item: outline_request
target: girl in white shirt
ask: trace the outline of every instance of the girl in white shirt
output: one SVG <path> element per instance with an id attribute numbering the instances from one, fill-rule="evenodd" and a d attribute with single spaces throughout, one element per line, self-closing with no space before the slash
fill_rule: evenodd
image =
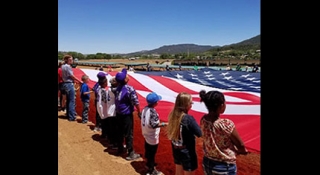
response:
<path id="1" fill-rule="evenodd" d="M 111 86 L 108 89 L 108 95 L 107 106 L 108 110 L 107 115 L 107 135 L 109 142 L 109 146 L 113 148 L 117 148 L 116 143 L 115 131 L 116 131 L 117 124 L 115 116 L 116 116 L 115 103 L 115 94 L 114 92 L 116 91 L 117 83 L 114 77 L 113 76 L 110 80 L 110 82 Z"/>

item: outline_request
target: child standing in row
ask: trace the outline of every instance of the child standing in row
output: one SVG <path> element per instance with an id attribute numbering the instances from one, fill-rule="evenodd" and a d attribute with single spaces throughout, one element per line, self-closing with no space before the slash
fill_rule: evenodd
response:
<path id="1" fill-rule="evenodd" d="M 98 94 L 97 99 L 98 97 L 97 106 L 97 111 L 101 119 L 101 127 L 102 131 L 101 134 L 101 138 L 105 138 L 104 139 L 107 137 L 107 124 L 108 110 L 108 106 L 107 101 L 108 103 L 108 92 L 106 89 L 108 86 L 108 80 L 106 79 L 102 79 L 104 80 L 99 81 L 99 85 L 100 85 L 97 90 Z"/>
<path id="2" fill-rule="evenodd" d="M 115 93 L 117 86 L 117 82 L 115 79 L 115 77 L 112 77 L 109 82 L 110 82 L 111 86 L 108 89 L 108 97 L 107 104 L 108 112 L 107 114 L 108 116 L 106 120 L 107 124 L 106 128 L 107 130 L 107 132 L 106 132 L 109 143 L 109 147 L 115 149 L 117 148 L 116 141 L 116 136 L 115 132 L 117 128 L 116 116 L 115 101 Z"/>
<path id="3" fill-rule="evenodd" d="M 173 157 L 175 165 L 175 174 L 183 175 L 194 175 L 195 171 L 198 167 L 198 161 L 195 147 L 196 143 L 195 136 L 199 137 L 203 136 L 200 127 L 197 123 L 193 116 L 189 115 L 188 112 L 191 108 L 193 103 L 191 94 L 183 92 L 180 92 L 177 97 L 174 105 L 174 109 L 169 113 L 168 120 L 169 121 L 167 129 L 168 138 L 171 142 Z"/>
<path id="4" fill-rule="evenodd" d="M 90 90 L 88 85 L 87 84 L 89 80 L 89 77 L 87 75 L 83 75 L 81 79 L 83 82 L 80 89 L 80 95 L 83 106 L 82 115 L 82 123 L 84 124 L 88 122 L 89 105 L 90 103 L 90 93 L 94 92 Z"/>
<path id="5" fill-rule="evenodd" d="M 98 93 L 97 89 L 98 89 L 100 85 L 99 86 L 99 82 L 105 79 L 107 79 L 107 77 L 105 76 L 109 75 L 103 72 L 99 72 L 97 75 L 98 80 L 92 89 L 95 93 L 95 108 L 97 109 Z M 94 131 L 97 132 L 102 130 L 101 127 L 101 117 L 99 115 L 98 111 L 96 111 L 96 115 L 95 119 L 96 119 Z"/>
<path id="6" fill-rule="evenodd" d="M 146 166 L 148 167 L 148 171 L 147 175 L 158 175 L 163 173 L 161 172 L 156 170 L 155 165 L 156 165 L 155 161 L 155 157 L 158 147 L 159 141 L 160 127 L 164 127 L 168 124 L 164 122 L 160 123 L 159 115 L 155 109 L 155 108 L 158 104 L 158 101 L 162 99 L 162 97 L 154 92 L 152 92 L 148 94 L 146 98 L 148 105 L 142 110 L 141 121 L 142 134 L 145 139 L 145 145 L 144 143 L 145 150 Z"/>
<path id="7" fill-rule="evenodd" d="M 204 153 L 203 160 L 202 164 L 204 169 L 204 174 L 211 175 L 218 174 L 235 175 L 237 174 L 236 157 L 237 154 L 247 154 L 248 152 L 245 147 L 245 146 L 236 129 L 234 122 L 229 119 L 224 118 L 220 118 L 220 114 L 223 114 L 226 108 L 226 106 L 224 94 L 218 91 L 211 91 L 207 92 L 203 90 L 199 92 L 199 94 L 202 103 L 203 101 L 208 110 L 208 114 L 206 114 L 201 118 L 200 123 L 201 128 L 203 135 L 203 145 Z"/>

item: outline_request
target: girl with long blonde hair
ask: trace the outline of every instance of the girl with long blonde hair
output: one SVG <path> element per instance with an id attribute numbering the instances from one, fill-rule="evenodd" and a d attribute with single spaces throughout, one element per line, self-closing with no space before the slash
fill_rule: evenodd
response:
<path id="1" fill-rule="evenodd" d="M 197 156 L 195 146 L 195 136 L 199 137 L 203 136 L 202 135 L 200 127 L 195 120 L 193 116 L 189 115 L 188 112 L 191 108 L 193 103 L 192 98 L 190 94 L 185 92 L 182 92 L 177 95 L 175 103 L 173 110 L 169 114 L 168 118 L 167 135 L 171 142 L 172 150 L 175 166 L 175 175 L 194 175 L 195 171 L 198 167 Z"/>

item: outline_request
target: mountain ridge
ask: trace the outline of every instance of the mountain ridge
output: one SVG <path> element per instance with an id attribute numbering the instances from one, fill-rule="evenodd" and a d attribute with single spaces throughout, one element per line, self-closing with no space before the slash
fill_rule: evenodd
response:
<path id="1" fill-rule="evenodd" d="M 124 54 L 120 54 L 120 55 L 127 56 L 144 55 L 161 54 L 168 53 L 166 54 L 171 54 L 188 53 L 186 52 L 195 53 L 202 53 L 209 50 L 216 48 L 221 48 L 229 46 L 242 45 L 249 45 L 260 44 L 260 34 L 258 35 L 253 37 L 242 41 L 240 42 L 227 45 L 219 46 L 218 45 L 214 46 L 207 45 L 187 44 L 179 44 L 165 45 L 155 49 L 151 50 L 146 50 L 128 53 Z"/>

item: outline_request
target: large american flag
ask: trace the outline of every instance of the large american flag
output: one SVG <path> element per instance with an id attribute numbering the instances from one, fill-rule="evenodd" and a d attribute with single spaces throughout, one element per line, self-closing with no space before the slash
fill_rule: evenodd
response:
<path id="1" fill-rule="evenodd" d="M 192 70 L 186 71 L 166 71 L 140 72 L 141 74 L 150 75 L 155 75 L 176 78 L 182 80 L 188 81 L 212 87 L 220 88 L 221 89 L 241 91 L 258 92 L 260 93 L 260 72 L 254 72 L 256 73 L 251 72 L 237 71 L 216 70 L 208 68 L 204 68 L 199 71 Z"/>
<path id="2" fill-rule="evenodd" d="M 207 110 L 204 104 L 200 102 L 199 93 L 200 90 L 204 90 L 208 91 L 213 90 L 218 90 L 224 93 L 225 95 L 227 107 L 225 113 L 220 117 L 231 119 L 235 124 L 237 129 L 247 148 L 252 151 L 260 152 L 260 73 L 255 73 L 231 71 L 221 71 L 209 69 L 203 69 L 200 71 L 184 71 L 134 72 L 127 71 L 130 79 L 128 84 L 133 86 L 137 92 L 141 108 L 147 105 L 146 98 L 147 94 L 151 92 L 155 92 L 163 97 L 156 109 L 162 121 L 168 121 L 168 115 L 174 105 L 177 94 L 183 91 L 192 94 L 194 104 L 188 114 L 192 114 L 198 123 Z M 98 70 L 84 69 L 75 68 L 74 71 L 75 76 L 79 78 L 84 74 L 88 75 L 90 79 L 89 86 L 92 87 L 98 81 L 97 76 Z M 107 78 L 109 79 L 118 72 L 109 72 Z"/>

